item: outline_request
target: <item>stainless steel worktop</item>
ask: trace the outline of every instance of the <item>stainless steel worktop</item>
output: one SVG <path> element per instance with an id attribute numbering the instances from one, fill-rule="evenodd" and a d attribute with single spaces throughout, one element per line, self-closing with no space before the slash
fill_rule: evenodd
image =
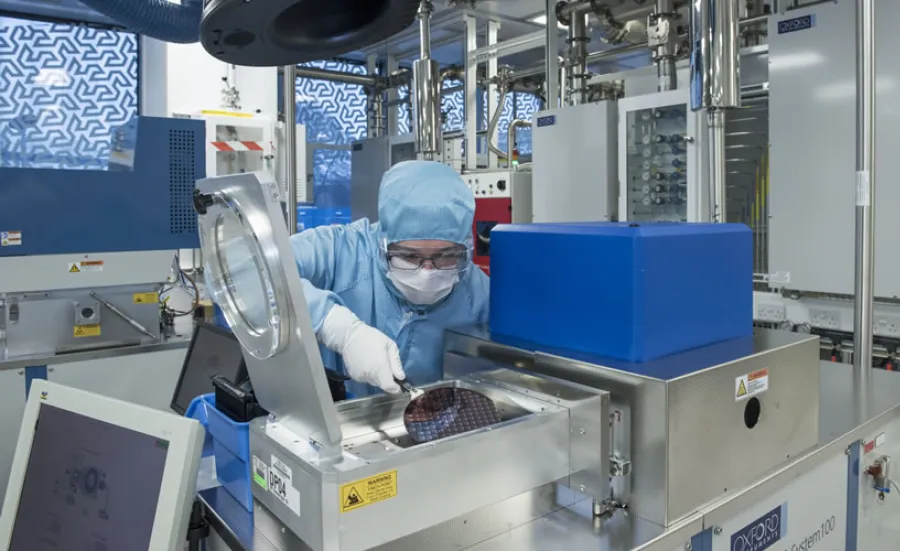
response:
<path id="1" fill-rule="evenodd" d="M 486 551 L 569 549 L 593 549 L 607 551 L 668 551 L 682 547 L 703 529 L 704 515 L 716 510 L 746 507 L 762 492 L 779 487 L 803 470 L 825 459 L 889 421 L 900 417 L 900 373 L 875 370 L 872 393 L 862 421 L 856 419 L 851 366 L 822 362 L 820 384 L 821 397 L 819 442 L 812 450 L 793 459 L 766 476 L 751 487 L 710 505 L 664 533 L 661 527 L 618 511 L 610 519 L 592 520 L 590 500 L 578 498 L 557 487 L 545 487 L 410 536 L 379 548 L 394 551 L 418 550 L 423 548 Z M 309 549 L 281 527 L 277 520 L 257 504 L 255 519 L 239 507 L 228 506 L 230 498 L 223 490 L 203 492 L 200 496 L 214 512 L 211 524 L 234 551 L 305 551 Z M 518 515 L 533 513 L 535 506 L 546 512 L 538 519 L 510 530 L 503 526 L 516 526 L 515 519 Z"/>

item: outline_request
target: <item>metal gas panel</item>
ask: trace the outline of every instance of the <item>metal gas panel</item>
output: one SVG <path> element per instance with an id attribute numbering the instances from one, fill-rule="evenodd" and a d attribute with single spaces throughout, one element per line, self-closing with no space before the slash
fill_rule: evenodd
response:
<path id="1" fill-rule="evenodd" d="M 675 380 L 668 386 L 668 502 L 667 519 L 670 523 L 686 516 L 708 501 L 743 487 L 774 467 L 812 447 L 818 440 L 819 378 L 818 339 L 814 337 L 786 339 L 776 332 L 765 332 L 755 337 L 770 339 L 769 352 L 745 357 L 735 362 Z"/>
<path id="2" fill-rule="evenodd" d="M 770 549 L 833 551 L 845 551 L 847 526 L 847 465 L 848 457 L 840 450 L 824 463 L 805 473 L 773 494 L 766 497 L 725 522 L 717 524 L 713 533 L 711 551 L 748 551 Z M 862 550 L 887 548 L 889 547 L 858 547 Z"/>
<path id="3" fill-rule="evenodd" d="M 855 38 L 853 1 L 822 4 L 769 19 L 770 63 L 770 130 L 771 152 L 770 175 L 770 272 L 790 271 L 790 289 L 852 295 L 854 290 L 855 164 Z M 876 252 L 875 295 L 881 297 L 900 296 L 900 279 L 894 276 L 900 269 L 900 258 L 894 252 L 891 239 L 896 227 L 895 213 L 900 205 L 900 188 L 890 180 L 900 169 L 900 157 L 891 153 L 892 146 L 900 140 L 900 88 L 894 55 L 877 56 L 877 149 Z M 877 50 L 888 53 L 900 49 L 900 36 L 893 30 L 900 15 L 900 2 L 879 2 L 876 23 Z M 811 27 L 779 34 L 779 23 L 814 14 Z"/>
<path id="4" fill-rule="evenodd" d="M 533 201 L 535 222 L 603 221 L 615 219 L 617 190 L 617 107 L 615 102 L 600 102 L 539 112 L 534 115 L 533 146 Z"/>
<path id="5" fill-rule="evenodd" d="M 22 294 L 7 294 L 6 299 L 8 304 L 6 322 L 8 358 L 53 354 L 113 346 L 148 343 L 154 340 L 142 333 L 93 297 L 90 289 L 81 289 Z M 149 293 L 156 294 L 158 286 L 124 286 L 97 290 L 96 294 L 125 313 L 156 337 L 160 336 L 158 303 L 135 303 L 135 298 Z"/>

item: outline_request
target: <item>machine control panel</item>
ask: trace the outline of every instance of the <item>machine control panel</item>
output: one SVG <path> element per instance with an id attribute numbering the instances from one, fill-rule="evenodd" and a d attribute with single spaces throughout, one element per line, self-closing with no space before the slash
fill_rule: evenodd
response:
<path id="1" fill-rule="evenodd" d="M 507 198 L 511 197 L 511 173 L 505 172 L 477 173 L 464 174 L 463 178 L 470 189 L 472 189 L 476 198 Z"/>

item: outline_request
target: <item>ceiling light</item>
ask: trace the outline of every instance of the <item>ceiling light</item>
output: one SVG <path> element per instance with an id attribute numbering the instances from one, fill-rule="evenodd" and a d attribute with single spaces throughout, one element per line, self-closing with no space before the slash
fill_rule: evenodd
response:
<path id="1" fill-rule="evenodd" d="M 545 25 L 546 27 L 547 18 L 546 14 L 542 14 L 531 18 L 527 21 L 541 25 Z M 565 31 L 568 27 L 558 22 L 557 21 L 557 26 L 561 29 Z"/>

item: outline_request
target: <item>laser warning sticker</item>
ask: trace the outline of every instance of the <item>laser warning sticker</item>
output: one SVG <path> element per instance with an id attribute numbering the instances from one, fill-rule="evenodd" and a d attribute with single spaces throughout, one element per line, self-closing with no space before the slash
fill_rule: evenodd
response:
<path id="1" fill-rule="evenodd" d="M 340 504 L 341 512 L 344 513 L 383 501 L 396 496 L 398 492 L 397 481 L 397 470 L 373 476 L 369 478 L 345 484 L 340 487 Z"/>
<path id="2" fill-rule="evenodd" d="M 735 400 L 740 401 L 762 393 L 768 390 L 769 386 L 769 370 L 766 368 L 735 378 Z"/>

